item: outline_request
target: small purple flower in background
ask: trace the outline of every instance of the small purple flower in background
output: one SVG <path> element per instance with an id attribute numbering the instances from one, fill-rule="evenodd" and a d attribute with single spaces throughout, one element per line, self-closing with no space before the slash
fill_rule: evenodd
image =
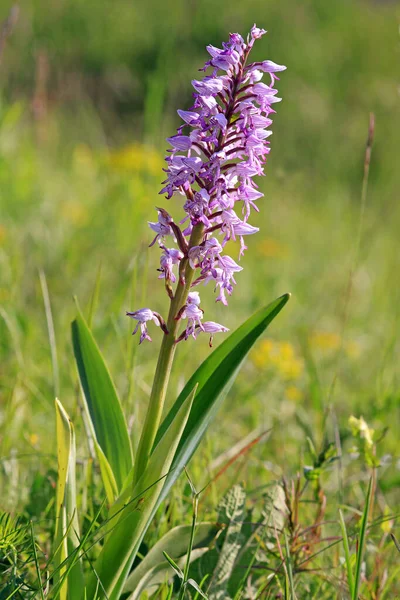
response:
<path id="1" fill-rule="evenodd" d="M 255 234 L 260 230 L 248 222 L 252 211 L 259 212 L 256 203 L 263 196 L 254 180 L 256 176 L 264 175 L 264 166 L 270 151 L 271 117 L 275 112 L 272 106 L 279 101 L 275 84 L 278 79 L 277 74 L 287 68 L 269 60 L 250 63 L 249 56 L 255 41 L 267 32 L 253 25 L 246 41 L 238 33 L 230 34 L 229 41 L 223 43 L 222 50 L 210 45 L 206 47 L 210 57 L 201 71 L 208 71 L 203 80 L 192 80 L 194 104 L 187 110 L 177 110 L 182 122 L 174 136 L 167 139 L 171 146 L 166 157 L 166 177 L 161 191 L 168 199 L 180 197 L 185 215 L 180 224 L 185 223 L 185 230 L 181 229 L 164 209 L 158 209 L 158 221 L 148 223 L 156 235 L 150 246 L 158 241 L 161 251 L 160 278 L 165 278 L 167 291 L 172 303 L 177 296 L 181 304 L 177 306 L 172 305 L 168 325 L 187 318 L 187 327 L 175 341 L 196 337 L 201 332 L 213 333 L 228 331 L 225 327 L 210 321 L 202 323 L 203 311 L 199 307 L 200 299 L 197 292 L 190 292 L 190 288 L 201 283 L 214 282 L 214 287 L 219 292 L 216 300 L 227 304 L 226 294 L 231 295 L 235 283 L 234 275 L 243 269 L 225 251 L 230 241 L 240 239 L 239 260 L 247 248 L 243 237 Z M 170 235 L 179 248 L 166 248 L 164 241 Z M 141 341 L 149 338 L 144 322 L 140 321 L 142 330 Z M 269 85 L 260 81 L 266 72 L 270 75 Z M 175 296 L 170 285 L 178 280 Z M 173 272 L 173 266 L 178 266 L 178 279 Z M 142 311 L 127 313 L 130 317 Z M 183 293 L 178 294 L 181 285 Z"/>

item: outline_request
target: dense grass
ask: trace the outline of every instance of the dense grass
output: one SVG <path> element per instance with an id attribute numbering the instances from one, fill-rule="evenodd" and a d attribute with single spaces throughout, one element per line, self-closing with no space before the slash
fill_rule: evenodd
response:
<path id="1" fill-rule="evenodd" d="M 270 31 L 256 52 L 289 66 L 278 87 L 285 101 L 278 107 L 266 180 L 259 182 L 266 194 L 256 221 L 262 232 L 251 241 L 228 309 L 214 305 L 211 287 L 202 293 L 208 318 L 235 328 L 256 309 L 288 290 L 292 300 L 252 355 L 188 471 L 200 490 L 243 445 L 266 429 L 271 431 L 222 473 L 200 498 L 200 518 L 215 519 L 215 506 L 230 485 L 245 481 L 249 506 L 260 512 L 265 486 L 284 477 L 287 482 L 286 498 L 299 518 L 287 524 L 298 598 L 346 598 L 341 542 L 308 562 L 309 557 L 341 536 L 338 508 L 343 509 L 353 550 L 371 474 L 376 482 L 370 517 L 377 524 L 368 531 L 366 573 L 361 576 L 361 598 L 395 598 L 398 594 L 398 553 L 388 533 L 399 536 L 395 518 L 382 524 L 379 519 L 395 516 L 399 503 L 399 308 L 400 304 L 398 234 L 400 224 L 398 152 L 399 115 L 395 71 L 399 53 L 398 8 L 389 2 L 267 2 L 234 0 L 215 11 L 215 2 L 159 2 L 46 2 L 34 0 L 21 8 L 20 19 L 2 57 L 0 123 L 0 509 L 32 518 L 41 552 L 47 552 L 53 517 L 53 486 L 55 479 L 54 395 L 59 395 L 77 428 L 80 486 L 89 479 L 92 491 L 81 497 L 89 522 L 102 498 L 96 471 L 92 477 L 89 451 L 84 442 L 70 335 L 76 294 L 87 315 L 99 269 L 101 277 L 92 329 L 112 372 L 136 440 L 152 380 L 158 341 L 138 348 L 124 310 L 150 305 L 164 314 L 167 304 L 161 281 L 156 283 L 157 251 L 146 249 L 151 238 L 145 222 L 154 218 L 163 167 L 164 139 L 176 126 L 175 109 L 190 106 L 190 80 L 204 61 L 206 43 L 220 44 L 230 30 L 245 32 L 254 21 Z M 175 490 L 166 515 L 161 513 L 147 541 L 150 545 L 172 526 L 191 521 L 190 490 L 183 479 Z M 209 350 L 205 339 L 180 345 L 170 390 L 170 403 Z M 361 199 L 365 143 L 371 110 L 377 121 L 365 211 Z M 329 463 L 317 481 L 305 483 L 304 467 L 319 466 L 307 440 L 311 439 L 318 455 L 329 442 L 341 459 Z M 375 431 L 371 447 L 349 425 L 350 416 L 363 417 Z M 308 549 L 299 542 L 299 532 L 320 519 L 333 521 L 307 539 Z M 299 490 L 306 486 L 301 503 L 295 482 L 299 472 Z M 11 2 L 0 6 L 1 18 L 7 15 Z M 301 573 L 301 561 L 306 568 L 324 570 Z M 171 201 L 171 211 L 178 216 L 180 208 Z M 375 452 L 381 466 L 373 467 Z"/>

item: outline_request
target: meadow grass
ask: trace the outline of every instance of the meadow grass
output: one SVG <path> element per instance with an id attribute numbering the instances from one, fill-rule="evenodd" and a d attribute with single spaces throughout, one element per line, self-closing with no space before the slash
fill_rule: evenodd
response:
<path id="1" fill-rule="evenodd" d="M 92 311 L 92 329 L 116 383 L 135 445 L 138 439 L 151 384 L 158 342 L 138 348 L 124 311 L 148 304 L 163 313 L 166 306 L 162 283 L 155 285 L 157 255 L 147 248 L 151 238 L 145 222 L 153 220 L 162 174 L 165 141 L 175 125 L 174 109 L 190 103 L 188 79 L 203 62 L 206 43 L 219 43 L 229 30 L 246 30 L 254 21 L 270 30 L 265 45 L 288 70 L 279 87 L 284 100 L 274 124 L 273 149 L 262 188 L 267 193 L 256 222 L 262 232 L 249 246 L 228 311 L 214 304 L 211 290 L 203 294 L 206 311 L 233 330 L 255 310 L 290 290 L 292 300 L 254 350 L 187 471 L 196 490 L 203 490 L 195 504 L 198 521 L 223 521 L 229 533 L 215 550 L 225 555 L 247 530 L 234 531 L 222 499 L 230 488 L 241 522 L 262 522 L 268 490 L 281 481 L 279 504 L 285 517 L 281 530 L 266 537 L 257 531 L 239 562 L 240 583 L 232 583 L 236 598 L 399 598 L 398 510 L 399 504 L 399 308 L 400 304 L 398 234 L 400 224 L 398 158 L 399 113 L 394 68 L 398 56 L 397 9 L 392 3 L 230 2 L 230 10 L 214 12 L 212 2 L 174 2 L 173 12 L 156 0 L 133 6 L 120 0 L 110 6 L 78 1 L 48 7 L 34 0 L 24 8 L 3 57 L 0 122 L 0 509 L 5 513 L 0 521 L 0 597 L 40 598 L 39 591 L 20 590 L 22 580 L 37 588 L 38 572 L 45 582 L 54 526 L 54 489 L 57 476 L 54 399 L 58 395 L 76 427 L 78 495 L 83 536 L 104 521 L 103 496 L 97 465 L 85 440 L 69 326 L 76 314 L 75 294 L 87 318 Z M 193 489 L 182 475 L 146 538 L 143 553 L 173 527 L 192 523 Z M 208 344 L 189 341 L 179 348 L 167 400 L 170 405 L 193 371 L 209 353 Z M 375 114 L 376 127 L 366 204 L 362 205 L 363 168 L 370 111 Z M 217 578 L 218 562 L 213 555 L 182 571 L 200 584 L 204 576 Z M 157 592 L 158 598 L 179 597 L 179 575 L 173 591 L 167 582 Z M 37 69 L 40 54 L 50 65 L 43 92 Z M 1 6 L 0 17 L 6 17 L 10 3 Z M 89 550 L 96 556 L 99 544 Z"/>

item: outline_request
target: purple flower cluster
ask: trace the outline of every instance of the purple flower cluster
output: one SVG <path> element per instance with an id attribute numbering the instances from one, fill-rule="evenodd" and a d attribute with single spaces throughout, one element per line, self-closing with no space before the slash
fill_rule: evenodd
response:
<path id="1" fill-rule="evenodd" d="M 270 61 L 247 63 L 254 41 L 267 33 L 254 25 L 245 42 L 239 34 L 232 34 L 221 50 L 211 45 L 206 48 L 211 57 L 202 70 L 210 72 L 203 79 L 192 81 L 194 92 L 194 105 L 188 110 L 177 110 L 183 122 L 176 134 L 168 139 L 172 149 L 168 150 L 166 174 L 162 195 L 183 197 L 186 216 L 179 225 L 185 224 L 183 229 L 175 223 L 167 211 L 158 208 L 158 220 L 148 224 L 156 234 L 151 246 L 157 241 L 162 251 L 160 269 L 171 298 L 173 294 L 169 284 L 176 282 L 175 267 L 182 278 L 181 262 L 186 260 L 197 273 L 191 286 L 212 281 L 218 293 L 217 300 L 226 305 L 236 283 L 234 275 L 243 269 L 224 250 L 229 241 L 238 239 L 240 243 L 239 260 L 246 247 L 244 238 L 257 232 L 258 228 L 248 222 L 252 209 L 259 211 L 256 202 L 263 196 L 254 180 L 255 176 L 265 175 L 263 167 L 270 151 L 271 116 L 274 112 L 272 105 L 281 100 L 276 95 L 275 81 L 279 78 L 275 74 L 287 68 Z M 200 300 L 198 292 L 192 292 L 179 314 L 179 318 L 187 318 L 188 322 L 185 332 L 177 339 L 186 339 L 200 331 L 226 331 L 224 327 L 212 322 L 202 323 L 202 311 L 199 307 Z M 191 244 L 193 230 L 201 227 L 201 243 Z M 166 238 L 172 238 L 179 248 L 166 248 Z M 270 75 L 269 85 L 261 82 L 264 72 Z"/>

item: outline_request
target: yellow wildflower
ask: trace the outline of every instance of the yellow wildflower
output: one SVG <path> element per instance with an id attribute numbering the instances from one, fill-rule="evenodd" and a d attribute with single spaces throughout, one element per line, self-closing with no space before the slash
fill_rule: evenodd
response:
<path id="1" fill-rule="evenodd" d="M 301 358 L 296 355 L 294 347 L 288 342 L 274 342 L 271 340 L 265 340 L 252 352 L 252 358 L 255 365 L 260 368 L 271 366 L 276 370 L 283 379 L 287 380 L 298 379 L 302 375 L 304 368 L 304 364 Z"/>
<path id="2" fill-rule="evenodd" d="M 0 288 L 0 304 L 9 300 L 10 296 L 10 292 L 9 288 L 7 288 L 3 287 L 5 288 Z"/>
<path id="3" fill-rule="evenodd" d="M 347 342 L 346 342 L 344 346 L 345 351 L 348 357 L 351 358 L 357 358 L 360 354 L 360 346 L 356 341 L 352 340 L 351 340 Z"/>
<path id="4" fill-rule="evenodd" d="M 314 333 L 310 336 L 310 344 L 314 347 L 318 349 L 323 351 L 327 351 L 336 350 L 340 348 L 341 343 L 341 339 L 340 335 L 336 333 L 330 332 L 319 331 Z"/>
<path id="5" fill-rule="evenodd" d="M 29 440 L 32 445 L 35 446 L 36 446 L 39 440 L 39 436 L 35 433 L 31 433 L 29 436 Z"/>
<path id="6" fill-rule="evenodd" d="M 61 213 L 64 219 L 75 225 L 81 226 L 86 224 L 89 219 L 89 214 L 87 208 L 81 203 L 77 201 L 72 200 L 64 202 L 61 206 Z"/>
<path id="7" fill-rule="evenodd" d="M 386 517 L 388 517 L 392 514 L 393 514 L 388 505 L 386 505 L 384 509 L 383 514 L 386 518 L 381 524 L 381 528 L 384 533 L 388 534 L 392 530 L 394 523 L 394 519 L 390 519 Z"/>
<path id="8" fill-rule="evenodd" d="M 272 340 L 264 340 L 259 344 L 256 347 L 252 352 L 251 356 L 254 363 L 257 367 L 261 368 L 265 366 L 269 362 L 273 347 Z"/>
<path id="9" fill-rule="evenodd" d="M 370 448 L 373 446 L 373 441 L 374 429 L 370 428 L 362 416 L 358 419 L 354 416 L 350 416 L 349 421 L 349 425 L 352 430 L 352 434 L 362 439 L 367 447 Z"/>
<path id="10" fill-rule="evenodd" d="M 298 402 L 299 401 L 303 398 L 303 394 L 301 390 L 297 387 L 293 385 L 289 386 L 285 389 L 285 394 L 288 399 L 294 402 Z"/>
<path id="11" fill-rule="evenodd" d="M 292 360 L 295 356 L 295 352 L 293 346 L 288 342 L 281 342 L 278 347 L 278 352 L 275 354 L 278 354 L 282 360 L 288 360 L 288 361 Z"/>
<path id="12" fill-rule="evenodd" d="M 79 144 L 74 148 L 73 157 L 73 163 L 76 168 L 86 172 L 89 170 L 94 170 L 96 166 L 95 158 L 92 151 L 87 145 L 83 144 Z"/>
<path id="13" fill-rule="evenodd" d="M 110 152 L 107 161 L 110 167 L 116 171 L 123 172 L 148 173 L 155 176 L 159 176 L 164 164 L 161 156 L 154 150 L 142 144 L 134 143 Z"/>
<path id="14" fill-rule="evenodd" d="M 342 343 L 342 339 L 340 335 L 334 332 L 318 331 L 310 335 L 309 341 L 311 346 L 320 351 L 326 353 L 340 349 Z M 351 358 L 355 358 L 359 356 L 360 352 L 360 346 L 355 340 L 351 340 L 343 343 L 343 349 L 347 356 Z"/>
<path id="15" fill-rule="evenodd" d="M 265 257 L 270 258 L 285 258 L 288 254 L 288 248 L 282 244 L 278 241 L 271 238 L 266 238 L 259 243 L 258 248 L 260 254 Z"/>
<path id="16" fill-rule="evenodd" d="M 298 379 L 302 376 L 304 366 L 302 360 L 298 358 L 294 358 L 291 360 L 284 360 L 280 362 L 277 366 L 280 373 L 283 378 L 289 380 L 294 379 Z"/>

